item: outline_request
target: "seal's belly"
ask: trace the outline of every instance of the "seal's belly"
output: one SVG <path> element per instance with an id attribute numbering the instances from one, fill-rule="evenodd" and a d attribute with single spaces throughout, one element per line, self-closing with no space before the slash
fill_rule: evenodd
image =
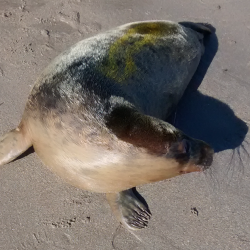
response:
<path id="1" fill-rule="evenodd" d="M 177 164 L 173 161 L 167 161 L 163 157 L 145 156 L 143 149 L 139 149 L 125 142 L 119 141 L 104 135 L 102 137 L 102 143 L 86 143 L 83 137 L 79 136 L 74 138 L 67 133 L 67 131 L 58 129 L 52 126 L 48 127 L 36 120 L 30 120 L 29 125 L 29 130 L 32 135 L 34 148 L 39 157 L 48 168 L 67 182 L 74 186 L 82 189 L 105 193 L 112 192 L 117 192 L 143 184 L 170 178 L 179 174 L 179 170 Z"/>

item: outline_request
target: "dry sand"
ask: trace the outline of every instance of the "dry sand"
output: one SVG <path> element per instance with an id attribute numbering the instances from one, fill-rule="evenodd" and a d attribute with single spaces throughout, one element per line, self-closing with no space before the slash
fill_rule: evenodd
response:
<path id="1" fill-rule="evenodd" d="M 147 201 L 153 215 L 148 228 L 135 233 L 141 241 L 119 226 L 112 214 L 103 194 L 95 194 L 70 187 L 43 166 L 35 153 L 0 168 L 0 250 L 88 250 L 99 249 L 140 250 L 144 249 L 195 250 L 250 249 L 250 178 L 249 163 L 250 141 L 248 131 L 250 119 L 250 29 L 249 0 L 164 0 L 142 0 L 138 1 L 120 0 L 0 0 L 0 135 L 18 125 L 29 92 L 37 76 L 52 58 L 71 45 L 84 38 L 124 23 L 138 20 L 165 19 L 180 21 L 210 22 L 218 31 L 208 40 L 206 53 L 184 99 L 177 109 L 175 125 L 194 137 L 206 140 L 215 148 L 216 152 L 212 174 L 194 173 L 138 188 L 138 190 Z"/>

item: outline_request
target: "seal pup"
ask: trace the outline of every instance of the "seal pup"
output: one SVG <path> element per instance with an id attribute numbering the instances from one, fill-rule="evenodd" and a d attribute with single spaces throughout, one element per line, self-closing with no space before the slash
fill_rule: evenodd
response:
<path id="1" fill-rule="evenodd" d="M 51 170 L 73 186 L 91 191 L 106 193 L 108 201 L 118 220 L 130 229 L 140 229 L 146 227 L 151 214 L 148 208 L 136 196 L 132 188 L 136 186 L 166 179 L 185 173 L 204 170 L 210 166 L 213 158 L 213 149 L 205 142 L 191 138 L 165 121 L 182 96 L 199 63 L 204 50 L 203 37 L 211 32 L 208 26 L 186 22 L 176 23 L 169 21 L 147 21 L 127 24 L 79 42 L 53 60 L 37 80 L 30 94 L 19 126 L 5 135 L 0 140 L 0 165 L 10 162 L 32 146 L 40 158 Z"/>

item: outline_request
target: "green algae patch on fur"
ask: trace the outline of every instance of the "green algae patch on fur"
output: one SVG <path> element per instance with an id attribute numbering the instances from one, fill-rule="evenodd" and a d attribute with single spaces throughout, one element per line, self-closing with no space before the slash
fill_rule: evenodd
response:
<path id="1" fill-rule="evenodd" d="M 122 84 L 129 78 L 137 71 L 137 67 L 134 59 L 138 53 L 140 53 L 142 49 L 149 45 L 157 45 L 161 44 L 164 39 L 161 38 L 174 35 L 178 33 L 178 27 L 176 24 L 160 22 L 142 22 L 144 23 L 132 24 L 125 34 L 120 38 L 115 41 L 110 47 L 107 58 L 104 61 L 101 67 L 101 72 L 107 77 L 117 82 Z"/>
<path id="2" fill-rule="evenodd" d="M 157 36 L 164 36 L 173 35 L 178 33 L 178 27 L 176 24 L 161 22 L 141 22 L 143 23 L 136 24 L 132 24 L 131 27 L 136 33 L 143 34 L 147 34 Z"/>

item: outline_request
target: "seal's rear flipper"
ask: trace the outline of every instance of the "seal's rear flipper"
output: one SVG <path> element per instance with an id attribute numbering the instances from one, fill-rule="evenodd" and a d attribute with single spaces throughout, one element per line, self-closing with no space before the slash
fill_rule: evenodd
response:
<path id="1" fill-rule="evenodd" d="M 107 193 L 106 196 L 110 206 L 113 212 L 116 217 L 125 227 L 129 229 L 136 230 L 141 229 L 147 227 L 149 219 L 150 219 L 151 215 L 151 213 L 147 207 L 146 204 L 144 204 L 137 198 L 132 189 L 128 189 L 118 193 Z"/>
<path id="2" fill-rule="evenodd" d="M 22 129 L 17 128 L 2 136 L 4 137 L 0 137 L 0 166 L 5 164 L 8 163 L 16 158 L 24 152 L 30 147 L 32 146 L 32 144 L 30 140 L 27 136 L 25 136 L 22 130 Z"/>
<path id="3" fill-rule="evenodd" d="M 200 23 L 186 22 L 179 22 L 179 24 L 187 28 L 189 28 L 195 30 L 195 31 L 203 34 L 204 35 L 210 35 L 210 34 L 215 32 L 215 28 L 212 25 L 204 23 Z"/>

